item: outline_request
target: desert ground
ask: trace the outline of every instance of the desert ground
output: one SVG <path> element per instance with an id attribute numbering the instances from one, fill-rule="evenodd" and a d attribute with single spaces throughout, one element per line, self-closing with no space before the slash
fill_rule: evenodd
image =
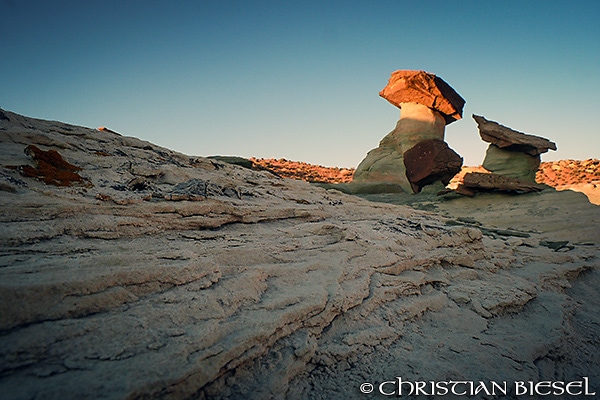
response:
<path id="1" fill-rule="evenodd" d="M 275 167 L 273 161 L 229 159 L 186 155 L 105 129 L 101 130 L 27 117 L 2 110 L 0 119 L 0 399 L 370 399 L 398 397 L 403 388 L 402 398 L 465 398 L 461 390 L 484 399 L 566 398 L 566 385 L 581 398 L 600 390 L 600 224 L 597 196 L 598 160 L 543 162 L 537 178 L 548 187 L 536 193 L 480 193 L 472 197 L 426 190 L 417 195 L 393 193 L 352 196 L 336 190 L 334 184 L 352 176 L 352 169 L 326 168 L 317 173 L 310 165 Z M 414 382 L 437 382 L 417 395 L 411 389 Z M 460 392 L 441 393 L 459 381 Z M 529 386 L 537 393 L 518 393 Z M 398 378 L 410 384 L 397 387 Z M 306 181 L 328 183 L 327 188 Z M 556 396 L 544 396 L 548 387 Z"/>

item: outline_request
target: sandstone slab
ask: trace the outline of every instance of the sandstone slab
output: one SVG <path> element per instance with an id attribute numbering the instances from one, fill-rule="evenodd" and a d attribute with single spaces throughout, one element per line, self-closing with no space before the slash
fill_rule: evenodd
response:
<path id="1" fill-rule="evenodd" d="M 433 74 L 424 71 L 406 70 L 399 70 L 392 73 L 387 85 L 380 92 L 380 96 L 384 98 L 397 107 L 402 108 L 402 103 L 416 103 L 424 105 L 440 113 L 444 118 L 446 125 L 462 118 L 462 112 L 465 101 L 456 91 L 441 78 Z"/>
<path id="2" fill-rule="evenodd" d="M 490 121 L 482 116 L 472 115 L 478 126 L 480 134 L 483 141 L 491 143 L 502 149 L 523 152 L 533 156 L 537 156 L 550 150 L 557 150 L 556 144 L 543 137 L 536 136 L 517 131 L 502 125 L 494 121 Z"/>
<path id="3" fill-rule="evenodd" d="M 532 192 L 538 192 L 543 190 L 543 186 L 533 183 L 495 174 L 476 172 L 466 173 L 463 179 L 463 183 L 458 185 L 456 190 L 458 193 L 465 194 L 470 196 L 474 195 L 477 191 L 484 190 L 494 190 L 523 193 Z"/>

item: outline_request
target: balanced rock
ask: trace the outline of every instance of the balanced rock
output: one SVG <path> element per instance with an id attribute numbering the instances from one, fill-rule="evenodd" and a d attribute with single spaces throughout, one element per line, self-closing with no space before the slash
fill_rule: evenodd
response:
<path id="1" fill-rule="evenodd" d="M 357 168 L 353 177 L 353 183 L 362 184 L 393 184 L 401 187 L 403 191 L 410 192 L 420 185 L 414 186 L 406 175 L 404 159 L 405 153 L 419 143 L 428 140 L 438 140 L 443 142 L 445 126 L 454 121 L 461 118 L 465 101 L 450 86 L 437 76 L 421 71 L 395 71 L 392 75 L 386 87 L 380 92 L 380 96 L 401 109 L 400 118 L 394 130 L 382 139 L 377 148 L 370 151 Z M 424 155 L 414 153 L 412 158 L 420 158 Z M 441 174 L 445 176 L 448 172 L 437 171 L 436 174 Z M 419 180 L 422 184 L 426 181 Z"/>
<path id="2" fill-rule="evenodd" d="M 431 139 L 422 141 L 404 153 L 404 162 L 406 169 L 406 175 L 412 186 L 413 192 L 418 193 L 425 186 L 440 180 L 444 185 L 448 185 L 453 176 L 461 170 L 463 159 L 454 150 L 450 149 L 447 143 L 438 139 Z"/>
<path id="3" fill-rule="evenodd" d="M 490 121 L 481 116 L 473 115 L 473 119 L 477 122 L 481 138 L 490 144 L 487 151 L 483 164 L 484 168 L 496 174 L 535 183 L 535 177 L 541 161 L 540 154 L 547 152 L 549 149 L 556 150 L 556 144 L 544 138 L 520 132 L 502 125 L 494 121 Z"/>

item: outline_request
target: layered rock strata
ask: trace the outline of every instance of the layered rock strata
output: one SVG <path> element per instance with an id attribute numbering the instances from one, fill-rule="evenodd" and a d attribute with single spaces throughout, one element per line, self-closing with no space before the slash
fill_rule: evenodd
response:
<path id="1" fill-rule="evenodd" d="M 377 148 L 370 151 L 356 169 L 353 178 L 355 184 L 382 184 L 396 185 L 406 192 L 418 192 L 424 184 L 435 182 L 438 175 L 447 175 L 457 167 L 453 163 L 458 159 L 453 156 L 451 165 L 441 166 L 439 158 L 436 162 L 429 161 L 425 152 L 415 155 L 418 149 L 413 150 L 411 161 L 407 166 L 404 161 L 405 153 L 423 141 L 434 140 L 444 141 L 444 131 L 447 124 L 461 118 L 464 101 L 450 86 L 437 76 L 421 71 L 411 71 L 401 70 L 393 73 L 386 87 L 379 94 L 401 110 L 400 117 L 395 129 L 382 139 Z M 431 164 L 436 164 L 436 170 L 427 171 L 425 179 L 423 174 Z M 415 160 L 422 160 L 423 163 L 415 164 Z M 419 176 L 418 180 L 411 180 L 415 176 Z M 407 167 L 415 169 L 407 172 Z"/>
<path id="2" fill-rule="evenodd" d="M 296 399 L 365 398 L 359 389 L 365 381 L 375 386 L 398 375 L 410 380 L 576 380 L 586 375 L 599 391 L 600 363 L 597 357 L 599 316 L 598 207 L 576 202 L 575 193 L 553 192 L 520 198 L 518 205 L 509 198 L 483 197 L 443 202 L 446 217 L 392 204 L 375 203 L 215 160 L 180 154 L 144 141 L 113 133 L 25 117 L 3 110 L 0 133 L 0 392 L 13 399 L 76 399 L 89 398 L 140 399 Z M 5 166 L 35 165 L 34 157 L 24 149 L 33 145 L 43 151 L 56 151 L 83 179 L 62 187 Z M 568 222 L 557 208 L 564 196 L 571 209 Z M 547 243 L 570 241 L 566 246 L 547 247 Z M 513 230 L 501 229 L 506 216 Z M 531 217 L 536 226 L 522 225 Z"/>

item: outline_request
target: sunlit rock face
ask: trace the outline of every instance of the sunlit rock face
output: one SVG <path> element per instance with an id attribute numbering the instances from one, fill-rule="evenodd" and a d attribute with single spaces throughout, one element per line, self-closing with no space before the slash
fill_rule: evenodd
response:
<path id="1" fill-rule="evenodd" d="M 387 100 L 392 104 L 400 108 L 403 103 L 416 103 L 424 105 L 441 113 L 444 117 L 446 125 L 462 118 L 462 112 L 465 101 L 454 89 L 443 80 L 435 75 L 424 71 L 404 70 L 399 70 L 392 73 L 388 83 L 385 88 L 380 91 L 379 95 Z"/>
<path id="2" fill-rule="evenodd" d="M 412 146 L 424 138 L 431 139 L 444 139 L 445 121 L 440 113 L 426 106 L 416 103 L 400 103 L 401 110 L 399 123 L 402 136 L 402 142 L 404 146 Z"/>
<path id="3" fill-rule="evenodd" d="M 411 164 L 419 170 L 419 174 L 409 174 L 409 176 L 420 176 L 419 183 L 411 181 L 407 174 L 403 155 L 422 141 L 433 140 L 444 141 L 444 131 L 446 125 L 461 118 L 465 101 L 445 82 L 437 76 L 421 71 L 400 70 L 393 73 L 386 87 L 380 92 L 380 96 L 401 109 L 400 118 L 394 130 L 382 139 L 377 148 L 370 151 L 354 172 L 353 183 L 365 185 L 390 184 L 396 185 L 406 192 L 419 192 L 424 182 L 433 183 L 437 180 L 433 174 L 429 179 L 422 165 Z M 425 164 L 433 165 L 425 154 L 413 154 L 413 160 L 423 160 Z M 441 170 L 446 168 L 437 164 L 435 174 L 449 175 Z M 450 169 L 455 170 L 456 165 L 452 165 Z"/>

